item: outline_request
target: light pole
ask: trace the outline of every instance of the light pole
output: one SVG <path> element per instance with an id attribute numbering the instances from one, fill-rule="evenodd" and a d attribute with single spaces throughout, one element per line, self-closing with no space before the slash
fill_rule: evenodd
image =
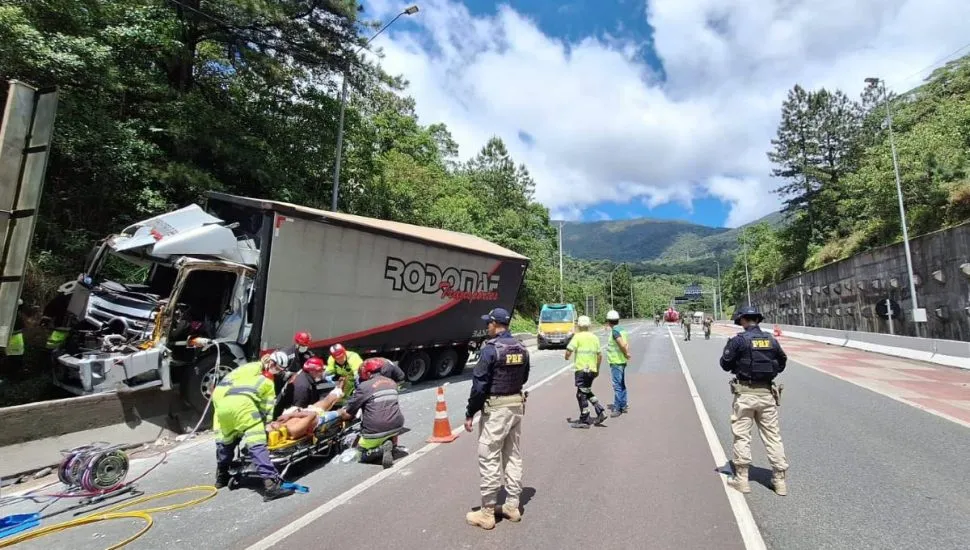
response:
<path id="1" fill-rule="evenodd" d="M 716 308 L 715 316 L 716 320 L 719 320 L 719 315 L 723 306 L 722 302 L 723 298 L 721 292 L 721 288 L 720 267 L 719 263 L 716 259 L 714 262 L 717 267 L 717 292 L 715 298 L 715 310 Z"/>
<path id="2" fill-rule="evenodd" d="M 748 268 L 747 236 L 746 229 L 741 232 L 742 238 L 744 261 L 745 272 L 747 291 L 747 306 L 750 307 L 751 305 L 750 280 Z"/>
<path id="3" fill-rule="evenodd" d="M 631 319 L 635 319 L 634 293 L 634 283 L 632 277 L 632 273 L 631 275 L 631 284 L 630 288 L 631 292 Z"/>
<path id="4" fill-rule="evenodd" d="M 872 86 L 880 85 L 886 109 L 886 117 L 897 193 L 907 266 L 913 311 L 913 319 L 914 323 L 926 322 L 926 312 L 918 307 L 911 253 L 909 242 L 906 216 L 901 185 L 900 173 L 892 128 L 891 106 L 887 90 L 884 81 L 878 78 L 872 77 L 864 79 L 866 83 Z M 916 328 L 917 335 L 919 335 L 919 326 L 917 323 Z"/>
<path id="5" fill-rule="evenodd" d="M 336 154 L 333 178 L 331 211 L 337 212 L 337 206 L 339 190 L 339 181 L 342 153 L 345 113 L 348 91 L 348 71 L 349 67 L 344 69 L 339 116 L 338 131 L 336 147 Z M 400 13 L 381 28 L 369 39 L 354 52 L 355 55 L 368 45 L 387 28 L 403 15 L 413 15 L 419 11 L 418 5 L 412 5 Z"/>
<path id="6" fill-rule="evenodd" d="M 559 228 L 559 261 L 560 283 L 560 298 L 559 302 L 564 304 L 564 289 L 563 266 L 563 252 L 562 241 L 563 221 L 560 221 Z"/>
<path id="7" fill-rule="evenodd" d="M 611 310 L 615 309 L 614 306 L 613 281 L 613 273 L 622 266 L 616 266 L 610 273 L 610 308 Z"/>

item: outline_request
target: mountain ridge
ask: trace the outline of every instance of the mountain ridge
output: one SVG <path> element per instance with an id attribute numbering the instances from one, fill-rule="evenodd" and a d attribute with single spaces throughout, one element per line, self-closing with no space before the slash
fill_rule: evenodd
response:
<path id="1" fill-rule="evenodd" d="M 778 211 L 736 228 L 715 227 L 702 225 L 683 220 L 667 220 L 652 218 L 641 218 L 584 222 L 563 221 L 563 251 L 572 257 L 587 260 L 605 260 L 616 262 L 660 264 L 692 263 L 706 258 L 731 260 L 737 251 L 737 236 L 742 228 L 766 222 L 775 229 L 783 225 L 785 216 Z"/>

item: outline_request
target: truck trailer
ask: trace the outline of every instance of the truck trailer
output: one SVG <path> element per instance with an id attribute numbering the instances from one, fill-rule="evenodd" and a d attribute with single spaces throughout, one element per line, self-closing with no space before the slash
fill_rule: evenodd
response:
<path id="1" fill-rule="evenodd" d="M 215 383 L 234 368 L 272 349 L 290 346 L 297 331 L 311 332 L 314 353 L 326 359 L 330 345 L 339 343 L 365 357 L 381 356 L 398 362 L 411 382 L 459 373 L 487 336 L 481 316 L 497 306 L 512 311 L 530 259 L 483 239 L 462 233 L 309 208 L 289 203 L 209 192 L 204 207 L 194 204 L 132 225 L 94 246 L 82 275 L 60 287 L 58 295 L 48 307 L 50 323 L 63 331 L 54 356 L 54 384 L 77 395 L 151 388 L 180 389 L 183 399 L 198 411 L 204 409 Z"/>

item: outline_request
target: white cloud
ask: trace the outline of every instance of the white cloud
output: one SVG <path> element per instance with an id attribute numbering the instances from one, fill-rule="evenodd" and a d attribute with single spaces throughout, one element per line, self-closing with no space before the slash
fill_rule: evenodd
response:
<path id="1" fill-rule="evenodd" d="M 408 79 L 423 123 L 445 122 L 460 145 L 463 158 L 474 155 L 491 135 L 502 136 L 515 159 L 526 164 L 537 181 L 537 198 L 557 216 L 577 219 L 581 209 L 603 201 L 630 202 L 638 199 L 652 206 L 674 201 L 689 205 L 692 198 L 710 194 L 733 204 L 727 225 L 735 226 L 775 210 L 779 205 L 766 156 L 777 123 L 781 101 L 795 82 L 807 87 L 839 87 L 855 96 L 866 76 L 880 76 L 903 92 L 929 73 L 914 74 L 968 42 L 964 23 L 970 19 L 970 1 L 954 0 L 655 0 L 647 4 L 648 21 L 655 28 L 654 45 L 668 79 L 663 82 L 635 56 L 643 44 L 595 36 L 570 44 L 543 34 L 531 20 L 507 6 L 500 6 L 492 17 L 474 17 L 459 3 L 449 0 L 425 0 L 411 22 L 421 27 L 421 33 L 392 32 L 374 41 L 385 51 L 384 68 Z M 384 20 L 408 4 L 393 0 L 370 0 L 368 7 Z M 521 130 L 535 140 L 526 145 L 518 137 Z"/>

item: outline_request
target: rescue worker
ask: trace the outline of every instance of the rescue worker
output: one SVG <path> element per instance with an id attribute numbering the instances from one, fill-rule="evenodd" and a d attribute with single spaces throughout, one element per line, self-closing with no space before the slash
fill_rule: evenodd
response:
<path id="1" fill-rule="evenodd" d="M 703 322 L 703 327 L 704 331 L 705 339 L 710 339 L 711 330 L 713 321 L 711 317 L 706 317 Z"/>
<path id="2" fill-rule="evenodd" d="M 578 419 L 566 418 L 572 428 L 588 429 L 592 423 L 599 425 L 607 418 L 604 407 L 600 404 L 591 387 L 598 374 L 598 370 L 602 360 L 601 346 L 598 337 L 589 331 L 592 322 L 588 316 L 583 315 L 579 317 L 577 324 L 579 331 L 571 340 L 567 347 L 564 360 L 569 361 L 573 354 L 576 354 L 574 378 L 577 390 L 576 395 L 580 410 L 580 415 Z M 590 421 L 589 407 L 591 403 L 597 416 L 594 420 Z"/>
<path id="3" fill-rule="evenodd" d="M 373 462 L 380 457 L 383 468 L 390 468 L 394 462 L 393 451 L 398 447 L 398 435 L 406 423 L 398 401 L 397 381 L 382 374 L 387 367 L 384 358 L 371 358 L 361 364 L 357 372 L 360 383 L 349 398 L 345 407 L 340 410 L 341 419 L 351 422 L 361 410 L 361 433 L 357 443 L 360 462 Z"/>
<path id="4" fill-rule="evenodd" d="M 24 324 L 24 315 L 22 309 L 23 303 L 22 299 L 18 299 L 18 308 L 12 332 L 11 331 L 5 351 L 6 358 L 4 364 L 8 372 L 0 373 L 0 375 L 8 375 L 10 370 L 19 369 L 23 367 L 23 356 L 25 352 L 25 344 L 23 334 Z"/>
<path id="5" fill-rule="evenodd" d="M 685 341 L 689 341 L 691 336 L 691 320 L 690 316 L 685 314 L 681 319 L 682 326 L 685 336 Z"/>
<path id="6" fill-rule="evenodd" d="M 614 391 L 614 401 L 611 406 L 612 412 L 610 416 L 614 418 L 628 412 L 627 393 L 625 381 L 625 370 L 630 359 L 629 344 L 626 330 L 618 325 L 620 317 L 618 311 L 612 310 L 607 313 L 606 319 L 610 332 L 607 347 L 607 358 L 611 371 L 611 378 Z"/>
<path id="7" fill-rule="evenodd" d="M 338 343 L 330 347 L 325 374 L 343 383 L 337 386 L 341 387 L 345 399 L 350 397 L 353 393 L 355 388 L 355 382 L 359 368 L 363 362 L 362 358 L 355 352 L 346 350 L 342 344 Z"/>
<path id="8" fill-rule="evenodd" d="M 464 429 L 468 432 L 472 432 L 474 416 L 480 412 L 478 446 L 478 455 L 482 504 L 480 509 L 466 514 L 466 523 L 488 530 L 494 528 L 497 498 L 504 481 L 506 499 L 500 510 L 501 515 L 513 522 L 521 521 L 519 506 L 522 487 L 523 464 L 519 448 L 522 422 L 525 412 L 526 394 L 522 391 L 530 375 L 530 359 L 528 350 L 508 329 L 512 317 L 505 309 L 495 308 L 481 318 L 487 323 L 488 338 L 482 347 L 478 362 L 473 371 L 472 385 L 465 413 Z"/>
<path id="9" fill-rule="evenodd" d="M 379 371 L 381 375 L 391 379 L 398 383 L 399 385 L 406 381 L 406 376 L 402 369 L 394 362 L 388 359 L 380 357 L 373 357 L 364 362 L 371 361 L 380 361 L 381 365 Z M 358 378 L 357 383 L 359 386 L 360 380 L 359 378 L 360 372 L 358 369 Z"/>
<path id="10" fill-rule="evenodd" d="M 722 369 L 735 375 L 730 384 L 734 395 L 731 422 L 733 438 L 733 465 L 735 474 L 728 483 L 742 493 L 749 493 L 748 469 L 752 459 L 750 449 L 752 423 L 757 425 L 773 471 L 772 482 L 774 491 L 781 496 L 787 495 L 786 472 L 789 466 L 781 437 L 778 416 L 778 408 L 782 388 L 774 384 L 775 377 L 784 371 L 788 357 L 771 333 L 761 330 L 758 324 L 764 319 L 757 308 L 748 306 L 740 309 L 734 322 L 745 329 L 731 338 L 724 348 L 720 363 Z"/>
<path id="11" fill-rule="evenodd" d="M 294 373 L 299 373 L 308 359 L 315 356 L 314 352 L 309 349 L 312 342 L 312 337 L 310 333 L 302 330 L 294 335 L 293 344 L 281 350 L 288 355 L 289 362 L 288 367 L 289 372 Z"/>
<path id="12" fill-rule="evenodd" d="M 271 461 L 267 444 L 266 425 L 271 421 L 269 417 L 276 401 L 273 379 L 285 371 L 289 358 L 283 351 L 275 351 L 254 362 L 245 364 L 226 375 L 216 386 L 213 392 L 212 403 L 214 407 L 214 430 L 217 435 L 216 442 L 217 468 L 215 486 L 220 489 L 228 484 L 230 477 L 229 470 L 238 444 L 242 442 L 247 446 L 257 472 L 263 479 L 263 502 L 291 494 L 293 490 L 283 489 L 276 469 Z"/>
<path id="13" fill-rule="evenodd" d="M 324 396 L 321 386 L 327 384 L 324 376 L 325 366 L 322 359 L 318 357 L 310 357 L 303 364 L 302 371 L 294 377 L 291 383 L 292 389 L 292 400 L 288 405 L 283 407 L 284 410 L 292 406 L 300 408 L 306 408 L 315 403 L 319 402 Z"/>

